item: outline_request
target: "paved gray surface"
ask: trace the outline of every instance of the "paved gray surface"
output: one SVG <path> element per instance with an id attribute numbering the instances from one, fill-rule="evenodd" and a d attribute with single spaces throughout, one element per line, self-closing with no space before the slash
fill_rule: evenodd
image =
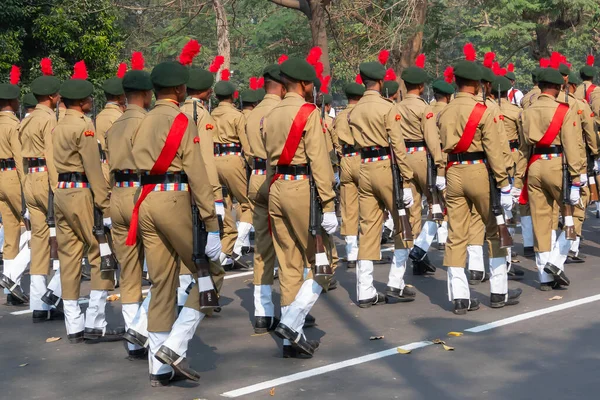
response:
<path id="1" fill-rule="evenodd" d="M 414 303 L 384 305 L 362 310 L 354 305 L 355 274 L 341 266 L 336 273 L 341 287 L 321 297 L 313 311 L 319 325 L 306 331 L 308 337 L 321 339 L 321 346 L 312 360 L 285 360 L 281 358 L 280 340 L 271 335 L 253 336 L 250 316 L 253 311 L 251 276 L 226 279 L 222 301 L 223 312 L 202 322 L 188 353 L 192 364 L 202 375 L 200 384 L 179 383 L 167 388 L 150 388 L 146 361 L 126 361 L 123 343 L 69 345 L 62 321 L 32 325 L 30 315 L 11 315 L 17 308 L 0 305 L 0 398 L 31 399 L 219 399 L 222 393 L 416 342 L 441 338 L 456 349 L 447 352 L 437 345 L 414 350 L 411 354 L 398 354 L 277 386 L 273 398 L 300 399 L 325 398 L 344 399 L 598 399 L 597 384 L 600 368 L 600 350 L 596 339 L 600 335 L 599 300 L 479 333 L 466 333 L 461 337 L 447 337 L 449 331 L 460 331 L 487 323 L 600 294 L 600 238 L 597 234 L 598 220 L 594 218 L 586 222 L 582 249 L 588 256 L 586 264 L 566 267 L 572 284 L 568 291 L 538 292 L 533 260 L 519 257 L 527 275 L 522 282 L 511 282 L 508 286 L 523 288 L 522 303 L 496 311 L 489 308 L 489 284 L 472 287 L 474 294 L 484 301 L 481 310 L 460 318 L 451 314 L 451 303 L 447 301 L 445 273 L 441 268 L 433 277 L 415 277 L 407 273 L 407 279 L 419 292 Z M 387 279 L 388 265 L 378 265 L 375 270 L 376 285 L 383 290 Z M 107 306 L 109 323 L 116 324 L 121 321 L 119 301 Z M 241 397 L 251 399 L 270 398 L 270 387 Z M 442 253 L 436 250 L 431 253 L 432 260 L 440 266 Z M 59 342 L 45 343 L 46 337 L 63 337 Z M 384 340 L 368 341 L 371 335 L 384 335 Z M 563 296 L 561 300 L 548 300 L 555 295 Z M 343 243 L 338 241 L 338 248 L 343 255 Z M 90 293 L 87 283 L 81 293 Z"/>

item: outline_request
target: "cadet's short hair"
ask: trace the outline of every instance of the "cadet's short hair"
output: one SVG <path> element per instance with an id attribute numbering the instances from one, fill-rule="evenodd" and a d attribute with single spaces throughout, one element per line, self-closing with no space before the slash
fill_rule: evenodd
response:
<path id="1" fill-rule="evenodd" d="M 554 89 L 560 91 L 562 86 L 563 85 L 557 84 L 541 81 L 539 81 L 538 84 L 539 88 L 543 91 L 545 89 Z"/>
<path id="2" fill-rule="evenodd" d="M 364 86 L 367 88 L 371 87 L 377 83 L 377 81 L 375 80 L 373 80 L 361 74 L 361 76 Z"/>
<path id="3" fill-rule="evenodd" d="M 478 81 L 474 81 L 472 80 L 466 79 L 456 76 L 455 75 L 455 80 L 456 84 L 459 88 L 463 86 L 466 86 L 473 83 L 478 83 Z"/>
<path id="4" fill-rule="evenodd" d="M 422 84 L 412 84 L 405 81 L 404 83 L 407 91 L 414 90 L 415 90 Z"/>

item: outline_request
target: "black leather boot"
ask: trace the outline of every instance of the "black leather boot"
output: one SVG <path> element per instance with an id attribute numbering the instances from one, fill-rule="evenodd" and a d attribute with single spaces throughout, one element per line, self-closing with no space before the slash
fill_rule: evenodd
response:
<path id="1" fill-rule="evenodd" d="M 474 299 L 454 299 L 454 308 L 453 313 L 457 315 L 465 315 L 469 311 L 474 311 L 479 309 L 480 303 L 478 299 L 472 298 Z"/>
<path id="2" fill-rule="evenodd" d="M 496 294 L 492 293 L 490 296 L 490 304 L 491 308 L 501 308 L 505 306 L 515 305 L 519 303 L 519 298 L 522 292 L 522 289 L 510 289 L 507 294 Z"/>
<path id="3" fill-rule="evenodd" d="M 257 334 L 261 334 L 266 333 L 275 329 L 280 320 L 275 317 L 257 316 L 256 315 L 254 325 L 254 332 Z"/>

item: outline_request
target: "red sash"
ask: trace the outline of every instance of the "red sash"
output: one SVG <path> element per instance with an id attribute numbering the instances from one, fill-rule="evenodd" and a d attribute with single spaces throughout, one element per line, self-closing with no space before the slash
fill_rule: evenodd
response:
<path id="1" fill-rule="evenodd" d="M 514 96 L 516 92 L 516 89 L 511 89 L 511 90 L 508 94 L 508 98 L 511 103 L 512 103 Z"/>
<path id="2" fill-rule="evenodd" d="M 164 146 L 150 172 L 151 175 L 158 175 L 165 174 L 170 166 L 176 155 L 188 125 L 188 117 L 181 112 L 175 119 L 170 129 Z M 155 188 L 156 184 L 147 184 L 143 185 L 141 193 L 134 207 L 126 243 L 127 246 L 132 246 L 136 243 L 139 215 L 139 211 L 141 204 L 150 192 Z"/>
<path id="3" fill-rule="evenodd" d="M 460 139 L 459 141 L 451 153 L 455 154 L 459 153 L 463 153 L 467 151 L 472 143 L 478 126 L 482 118 L 484 113 L 487 109 L 487 106 L 481 103 L 476 103 L 476 104 L 470 114 Z M 456 162 L 452 162 L 447 165 L 447 169 L 456 164 Z"/>
<path id="4" fill-rule="evenodd" d="M 545 148 L 549 147 L 558 135 L 561 129 L 565 116 L 569 109 L 568 104 L 560 103 L 557 108 L 547 129 L 544 135 L 537 143 L 535 147 Z M 541 158 L 541 154 L 533 154 L 529 160 L 525 174 L 524 184 L 519 199 L 519 203 L 525 206 L 528 202 L 527 175 L 529 167 L 535 162 Z"/>
<path id="5" fill-rule="evenodd" d="M 592 84 L 587 88 L 585 95 L 585 98 L 588 103 L 590 103 L 590 97 L 592 93 L 596 87 L 596 85 Z"/>

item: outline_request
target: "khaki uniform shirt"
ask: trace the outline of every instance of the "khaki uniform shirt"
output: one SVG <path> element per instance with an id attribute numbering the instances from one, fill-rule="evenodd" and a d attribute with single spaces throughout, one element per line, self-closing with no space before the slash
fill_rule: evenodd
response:
<path id="1" fill-rule="evenodd" d="M 598 130 L 600 126 L 600 90 L 596 89 L 591 93 L 590 98 L 589 104 L 594 114 L 594 118 L 596 130 Z"/>
<path id="2" fill-rule="evenodd" d="M 245 119 L 246 118 L 248 117 L 248 116 L 252 111 L 253 110 L 247 109 L 243 109 L 241 112 Z"/>
<path id="3" fill-rule="evenodd" d="M 246 131 L 250 150 L 247 156 L 259 158 L 266 160 L 267 158 L 267 153 L 265 147 L 263 124 L 264 119 L 282 99 L 278 96 L 273 94 L 266 94 L 264 98 L 246 118 Z"/>
<path id="4" fill-rule="evenodd" d="M 198 136 L 197 130 L 192 117 L 188 116 L 188 125 L 176 155 L 166 172 L 185 172 L 196 203 L 199 208 L 201 217 L 205 223 L 207 231 L 214 232 L 219 230 L 218 221 L 215 213 L 213 188 L 209 183 L 208 175 L 198 141 L 194 141 Z M 136 167 L 141 172 L 150 171 L 155 163 L 164 146 L 167 136 L 175 118 L 181 113 L 179 105 L 168 100 L 158 100 L 153 108 L 146 116 L 133 136 L 132 141 L 132 152 Z"/>
<path id="5" fill-rule="evenodd" d="M 488 163 L 494 175 L 499 188 L 509 185 L 506 161 L 503 149 L 507 144 L 499 118 L 495 114 L 497 109 L 488 107 L 481 119 L 475 133 L 474 138 L 467 152 L 485 152 Z M 467 121 L 477 102 L 477 97 L 467 93 L 458 93 L 455 98 L 440 112 L 437 123 L 440 133 L 442 147 L 444 152 L 451 153 L 458 143 L 463 134 Z"/>
<path id="6" fill-rule="evenodd" d="M 202 101 L 198 99 L 188 98 L 181 107 L 181 111 L 185 113 L 193 119 L 194 109 L 194 101 L 196 101 L 196 113 L 198 136 L 200 139 L 200 147 L 210 183 L 213 188 L 213 193 L 216 201 L 222 201 L 223 197 L 223 193 L 221 184 L 218 175 L 214 158 L 214 150 L 213 133 L 216 129 L 216 123 L 208 111 L 204 107 Z"/>
<path id="7" fill-rule="evenodd" d="M 537 85 L 536 85 L 526 94 L 525 94 L 521 102 L 521 107 L 524 109 L 528 108 L 537 98 L 541 93 L 541 91 Z"/>
<path id="8" fill-rule="evenodd" d="M 397 163 L 403 178 L 408 183 L 413 177 L 413 172 L 408 163 L 405 143 L 401 129 L 402 120 L 398 109 L 393 102 L 382 97 L 379 92 L 372 90 L 367 90 L 355 106 L 350 115 L 350 119 L 349 123 L 357 149 L 374 146 L 386 147 L 390 147 L 389 139 L 396 158 Z"/>
<path id="9" fill-rule="evenodd" d="M 326 143 L 321 124 L 318 108 L 312 112 L 308 118 L 303 136 L 290 165 L 297 165 L 310 164 L 311 170 L 321 201 L 323 212 L 333 212 L 335 207 L 334 203 L 335 193 L 333 189 L 334 181 L 333 169 L 326 148 Z M 267 154 L 268 178 L 270 182 L 282 152 L 294 119 L 302 105 L 306 103 L 303 97 L 296 93 L 288 92 L 284 97 L 263 120 L 263 133 L 265 140 L 265 147 Z"/>
<path id="10" fill-rule="evenodd" d="M 137 170 L 132 154 L 132 137 L 139 127 L 148 112 L 144 109 L 136 105 L 130 104 L 122 116 L 113 123 L 111 128 L 107 131 L 106 136 L 107 154 L 109 154 L 109 164 L 110 172 L 129 170 Z"/>
<path id="11" fill-rule="evenodd" d="M 355 142 L 351 132 L 348 120 L 351 112 L 355 105 L 356 104 L 348 104 L 348 106 L 343 110 L 339 112 L 333 124 L 333 129 L 341 147 L 344 145 L 354 146 Z"/>
<path id="12" fill-rule="evenodd" d="M 53 139 L 52 141 L 53 131 L 57 124 L 55 111 L 44 105 L 38 104 L 28 118 L 21 123 L 20 134 L 21 152 L 22 158 L 44 158 L 46 161 L 50 186 L 53 191 L 57 186 L 58 177 L 54 163 Z"/>
<path id="13" fill-rule="evenodd" d="M 578 86 L 574 94 L 576 99 L 581 100 L 587 100 L 585 97 L 587 91 L 593 83 L 592 81 L 586 80 L 587 81 L 583 81 L 583 83 Z M 595 93 L 600 94 L 600 88 L 598 85 L 590 94 L 590 99 L 591 101 L 592 93 Z"/>
<path id="14" fill-rule="evenodd" d="M 428 150 L 432 157 L 436 167 L 438 176 L 445 176 L 445 164 L 443 160 L 439 136 L 432 107 L 427 104 L 420 96 L 408 93 L 405 97 L 397 106 L 400 112 L 401 118 L 401 131 L 405 141 L 425 141 Z"/>
<path id="15" fill-rule="evenodd" d="M 587 155 L 588 151 L 595 158 L 598 154 L 598 135 L 594 127 L 594 115 L 590 107 L 585 100 L 578 100 L 574 95 L 570 94 L 569 97 L 577 102 L 574 106 L 579 117 L 579 127 L 581 128 L 582 136 L 582 141 L 580 151 L 582 162 L 582 167 L 581 174 L 587 173 Z"/>
<path id="16" fill-rule="evenodd" d="M 13 158 L 15 162 L 18 177 L 20 182 L 23 183 L 24 174 L 23 169 L 23 162 L 21 152 L 21 144 L 19 140 L 19 127 L 20 121 L 13 112 L 1 111 L 0 114 L 0 159 L 6 159 Z"/>
<path id="17" fill-rule="evenodd" d="M 58 173 L 78 172 L 85 173 L 91 188 L 95 205 L 107 216 L 109 205 L 109 185 L 103 175 L 98 147 L 98 142 L 94 132 L 92 120 L 76 110 L 67 110 L 64 117 L 56 126 L 53 133 L 54 161 Z"/>
<path id="18" fill-rule="evenodd" d="M 96 129 L 97 139 L 100 143 L 103 151 L 106 151 L 106 134 L 116 120 L 120 118 L 123 113 L 120 106 L 114 103 L 107 103 L 104 109 L 97 115 L 96 120 Z"/>
<path id="19" fill-rule="evenodd" d="M 323 126 L 324 132 L 326 136 L 327 150 L 330 156 L 331 161 L 334 166 L 339 165 L 339 158 L 341 155 L 341 147 L 337 135 L 333 129 L 334 121 L 327 113 L 324 117 Z"/>
<path id="20" fill-rule="evenodd" d="M 243 114 L 234 107 L 231 103 L 221 102 L 212 112 L 212 116 L 216 122 L 217 128 L 213 133 L 213 139 L 214 143 L 219 143 L 223 144 L 228 143 L 240 143 L 245 156 L 247 158 L 247 153 L 250 149 L 245 130 L 245 118 Z"/>
<path id="21" fill-rule="evenodd" d="M 507 141 L 507 143 L 514 140 L 518 141 L 521 136 L 521 128 L 520 119 L 521 109 L 516 105 L 507 101 L 502 101 L 500 105 L 500 112 L 502 117 L 503 127 Z M 517 163 L 515 163 L 515 159 L 512 155 L 512 150 L 509 143 L 509 151 L 511 155 L 511 165 L 512 167 L 510 172 L 513 176 L 519 168 L 516 164 L 525 160 L 522 156 L 517 156 Z M 515 151 L 519 151 L 518 147 Z"/>

